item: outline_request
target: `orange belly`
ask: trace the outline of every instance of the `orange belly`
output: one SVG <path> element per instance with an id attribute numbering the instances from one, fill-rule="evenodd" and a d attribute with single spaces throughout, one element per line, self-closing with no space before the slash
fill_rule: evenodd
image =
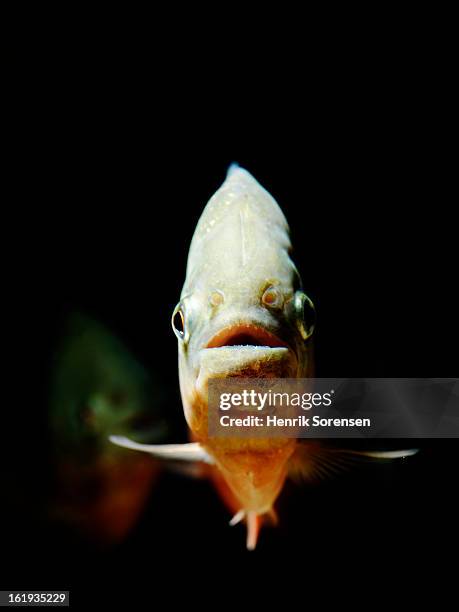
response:
<path id="1" fill-rule="evenodd" d="M 236 510 L 252 511 L 262 515 L 270 511 L 284 484 L 287 473 L 287 463 L 295 449 L 296 441 L 292 439 L 236 440 L 220 440 L 213 439 L 202 442 L 206 449 L 214 458 L 219 472 L 232 494 L 231 510 L 238 503 Z"/>

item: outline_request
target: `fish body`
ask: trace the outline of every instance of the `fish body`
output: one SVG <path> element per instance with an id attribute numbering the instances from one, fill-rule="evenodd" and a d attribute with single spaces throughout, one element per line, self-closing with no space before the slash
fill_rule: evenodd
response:
<path id="1" fill-rule="evenodd" d="M 239 377 L 308 379 L 315 375 L 312 338 L 315 316 L 313 303 L 303 291 L 300 276 L 290 256 L 291 246 L 287 222 L 275 199 L 245 170 L 233 164 L 221 188 L 210 199 L 199 220 L 190 245 L 185 280 L 180 299 L 172 315 L 172 325 L 178 341 L 179 380 L 184 413 L 193 442 L 180 445 L 142 445 L 120 436 L 111 436 L 112 443 L 136 450 L 142 450 L 162 459 L 194 460 L 205 463 L 218 492 L 235 515 L 230 524 L 245 520 L 247 524 L 247 549 L 255 549 L 260 523 L 265 518 L 275 520 L 274 504 L 289 473 L 309 479 L 324 475 L 354 451 L 325 450 L 323 444 L 312 440 L 297 440 L 289 438 L 238 438 L 208 437 L 208 384 L 210 379 Z M 411 450 L 369 455 L 375 459 L 392 459 L 412 454 Z"/>
<path id="2" fill-rule="evenodd" d="M 230 169 L 226 181 L 210 200 L 200 218 L 190 246 L 185 284 L 173 320 L 177 325 L 177 313 L 180 318 L 177 331 L 179 348 L 179 378 L 185 417 L 195 440 L 199 442 L 214 459 L 218 470 L 240 504 L 240 511 L 269 514 L 286 478 L 288 460 L 294 451 L 296 442 L 291 439 L 261 439 L 209 438 L 207 434 L 208 412 L 207 397 L 209 379 L 219 377 L 310 377 L 314 371 L 311 332 L 304 319 L 304 303 L 312 309 L 312 304 L 302 291 L 300 276 L 290 257 L 291 244 L 287 222 L 280 208 L 270 194 L 245 170 L 236 166 Z"/>
<path id="3" fill-rule="evenodd" d="M 160 405 L 151 411 L 151 378 L 131 355 L 124 345 L 103 326 L 86 315 L 75 313 L 67 319 L 55 357 L 50 390 L 49 422 L 53 440 L 56 493 L 51 504 L 51 514 L 92 540 L 107 544 L 122 540 L 134 525 L 144 506 L 159 472 L 159 465 L 143 455 L 135 455 L 108 443 L 108 433 L 136 436 L 136 430 L 148 423 L 150 427 L 149 437 L 161 438 L 164 426 L 160 418 Z"/>

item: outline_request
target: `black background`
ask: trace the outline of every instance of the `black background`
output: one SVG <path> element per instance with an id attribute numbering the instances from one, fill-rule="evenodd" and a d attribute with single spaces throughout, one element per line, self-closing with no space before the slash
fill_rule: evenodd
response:
<path id="1" fill-rule="evenodd" d="M 175 91 L 168 89 L 175 77 L 163 81 L 129 65 L 108 73 L 99 65 L 90 73 L 79 73 L 77 62 L 51 65 L 29 58 L 23 65 L 21 94 L 13 87 L 9 124 L 14 136 L 7 152 L 12 181 L 8 208 L 13 218 L 5 227 L 8 241 L 5 301 L 13 312 L 4 319 L 5 332 L 14 332 L 11 357 L 17 376 L 4 382 L 11 393 L 5 407 L 2 472 L 8 483 L 2 522 L 2 588 L 70 588 L 74 602 L 86 602 L 90 589 L 98 601 L 106 594 L 114 601 L 123 596 L 154 606 L 158 592 L 172 605 L 183 594 L 200 601 L 210 598 L 210 583 L 220 591 L 219 598 L 242 597 L 242 586 L 255 596 L 285 591 L 286 598 L 318 589 L 323 580 L 347 585 L 356 599 L 363 576 L 371 577 L 381 593 L 400 582 L 417 590 L 423 577 L 444 562 L 443 544 L 457 545 L 457 503 L 453 495 L 457 476 L 456 441 L 423 442 L 420 455 L 399 465 L 362 468 L 316 487 L 288 485 L 280 501 L 280 528 L 262 532 L 257 551 L 246 553 L 243 527 L 228 528 L 228 515 L 209 484 L 168 473 L 161 479 L 139 524 L 124 545 L 103 552 L 36 516 L 35 506 L 46 494 L 48 450 L 46 446 L 46 389 L 52 352 L 62 319 L 75 308 L 89 313 L 114 331 L 167 390 L 171 420 L 185 441 L 177 377 L 176 344 L 169 320 L 183 284 L 188 246 L 203 206 L 224 179 L 228 165 L 234 160 L 250 171 L 277 199 L 291 225 L 294 258 L 319 315 L 315 335 L 317 376 L 457 376 L 457 259 L 447 122 L 437 108 L 431 110 L 413 83 L 399 80 L 389 92 L 377 82 L 342 81 L 327 91 L 317 85 L 303 101 L 293 95 L 284 107 L 265 108 L 271 84 L 250 89 L 237 83 L 214 90 L 189 73 Z M 17 485 L 24 489 L 34 500 L 13 504 Z M 407 582 L 407 570 L 416 572 L 413 583 Z M 330 593 L 321 591 L 325 604 Z"/>

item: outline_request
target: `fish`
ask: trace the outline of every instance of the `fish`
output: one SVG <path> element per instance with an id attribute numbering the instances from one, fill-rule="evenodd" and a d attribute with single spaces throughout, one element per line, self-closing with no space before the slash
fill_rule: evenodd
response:
<path id="1" fill-rule="evenodd" d="M 110 443 L 108 439 L 109 432 L 141 439 L 163 440 L 167 430 L 167 424 L 162 418 L 162 405 L 161 396 L 149 373 L 141 366 L 126 347 L 111 331 L 88 315 L 74 312 L 66 318 L 54 356 L 51 377 L 48 421 L 51 432 L 55 487 L 49 506 L 49 513 L 52 517 L 90 540 L 105 546 L 120 543 L 134 526 L 147 502 L 160 470 L 159 464 L 142 455 L 134 455 Z M 153 385 L 155 389 L 156 405 L 151 402 Z"/>
<path id="2" fill-rule="evenodd" d="M 199 220 L 190 244 L 185 280 L 179 301 L 172 314 L 172 326 L 178 341 L 179 381 L 184 414 L 193 441 L 180 445 L 147 445 L 133 442 L 126 437 L 111 436 L 111 442 L 124 447 L 149 453 L 158 458 L 198 461 L 204 465 L 217 490 L 234 514 L 231 525 L 245 520 L 247 527 L 246 549 L 253 550 L 256 546 L 261 523 L 277 521 L 274 506 L 290 473 L 313 479 L 353 454 L 352 450 L 325 450 L 323 444 L 316 441 L 287 438 L 221 438 L 208 436 L 208 387 L 210 379 L 232 377 L 312 378 L 314 374 L 313 334 L 316 320 L 314 303 L 304 290 L 300 275 L 291 257 L 292 248 L 288 223 L 277 202 L 246 169 L 234 164 L 229 167 L 226 179 L 207 204 Z M 374 455 L 373 459 L 393 459 L 411 454 L 410 450 Z M 366 454 L 356 451 L 355 456 Z"/>

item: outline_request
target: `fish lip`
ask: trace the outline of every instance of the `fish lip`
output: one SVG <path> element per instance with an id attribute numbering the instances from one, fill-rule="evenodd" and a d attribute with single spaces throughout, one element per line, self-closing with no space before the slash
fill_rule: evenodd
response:
<path id="1" fill-rule="evenodd" d="M 262 326 L 251 323 L 237 323 L 225 327 L 215 334 L 206 345 L 204 349 L 214 349 L 247 346 L 251 347 L 278 348 L 285 348 L 292 350 L 289 344 Z M 253 340 L 253 342 L 243 342 L 244 338 L 246 340 Z M 238 339 L 241 339 L 241 343 L 237 343 Z"/>

